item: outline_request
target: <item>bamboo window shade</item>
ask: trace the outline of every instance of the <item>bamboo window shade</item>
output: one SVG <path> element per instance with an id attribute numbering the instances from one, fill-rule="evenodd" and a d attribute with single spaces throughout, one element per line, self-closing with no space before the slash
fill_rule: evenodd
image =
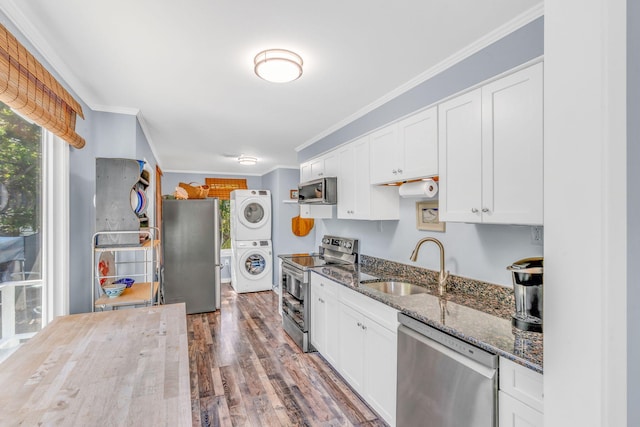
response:
<path id="1" fill-rule="evenodd" d="M 82 148 L 85 144 L 85 140 L 75 132 L 76 114 L 84 119 L 82 107 L 43 66 L 4 26 L 0 24 L 0 100 L 20 114 L 52 132 L 76 148 Z"/>
<path id="2" fill-rule="evenodd" d="M 209 186 L 208 197 L 216 197 L 222 200 L 229 200 L 231 191 L 239 189 L 248 189 L 246 179 L 238 179 L 216 178 L 205 178 L 205 184 Z"/>

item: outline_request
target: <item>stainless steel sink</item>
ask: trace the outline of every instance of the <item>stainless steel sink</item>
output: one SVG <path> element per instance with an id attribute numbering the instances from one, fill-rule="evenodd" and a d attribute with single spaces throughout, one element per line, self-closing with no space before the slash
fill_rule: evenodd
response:
<path id="1" fill-rule="evenodd" d="M 396 281 L 390 280 L 392 281 L 368 281 L 360 282 L 360 285 L 385 293 L 397 296 L 403 296 L 424 293 L 429 293 L 427 288 L 407 282 Z"/>

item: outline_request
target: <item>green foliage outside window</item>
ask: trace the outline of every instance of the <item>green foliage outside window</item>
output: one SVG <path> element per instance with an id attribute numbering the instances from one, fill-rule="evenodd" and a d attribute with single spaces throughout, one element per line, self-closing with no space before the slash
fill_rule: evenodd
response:
<path id="1" fill-rule="evenodd" d="M 22 234 L 40 231 L 41 217 L 40 206 L 41 170 L 41 129 L 38 125 L 27 122 L 5 105 L 0 102 L 0 236 L 18 236 Z"/>
<path id="2" fill-rule="evenodd" d="M 231 235 L 230 231 L 231 229 L 230 206 L 230 200 L 220 200 L 220 211 L 222 219 L 221 220 L 221 228 L 222 234 L 221 245 L 221 249 L 231 249 Z"/>

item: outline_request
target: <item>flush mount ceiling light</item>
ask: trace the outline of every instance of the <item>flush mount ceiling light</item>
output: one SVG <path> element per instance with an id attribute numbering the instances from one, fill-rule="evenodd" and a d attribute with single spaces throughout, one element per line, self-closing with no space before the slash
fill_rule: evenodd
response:
<path id="1" fill-rule="evenodd" d="M 258 162 L 256 157 L 241 155 L 237 158 L 238 163 L 242 165 L 254 165 Z"/>
<path id="2" fill-rule="evenodd" d="M 303 61 L 301 57 L 295 53 L 291 51 L 283 49 L 268 49 L 257 54 L 254 59 L 254 71 L 259 77 L 270 82 L 283 83 L 292 81 L 298 79 L 302 74 L 302 69 Z"/>

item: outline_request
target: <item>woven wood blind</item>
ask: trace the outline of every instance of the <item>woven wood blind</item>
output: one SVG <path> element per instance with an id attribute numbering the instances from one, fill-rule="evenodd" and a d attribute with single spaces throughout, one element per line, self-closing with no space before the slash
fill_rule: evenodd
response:
<path id="1" fill-rule="evenodd" d="M 238 179 L 216 178 L 205 178 L 205 184 L 209 186 L 208 197 L 216 197 L 222 200 L 229 200 L 231 191 L 239 189 L 248 189 L 246 179 Z"/>
<path id="2" fill-rule="evenodd" d="M 76 148 L 82 148 L 85 144 L 85 140 L 75 132 L 76 114 L 84 118 L 81 106 L 35 58 L 4 26 L 0 24 L 0 100 L 27 118 L 52 132 Z"/>

